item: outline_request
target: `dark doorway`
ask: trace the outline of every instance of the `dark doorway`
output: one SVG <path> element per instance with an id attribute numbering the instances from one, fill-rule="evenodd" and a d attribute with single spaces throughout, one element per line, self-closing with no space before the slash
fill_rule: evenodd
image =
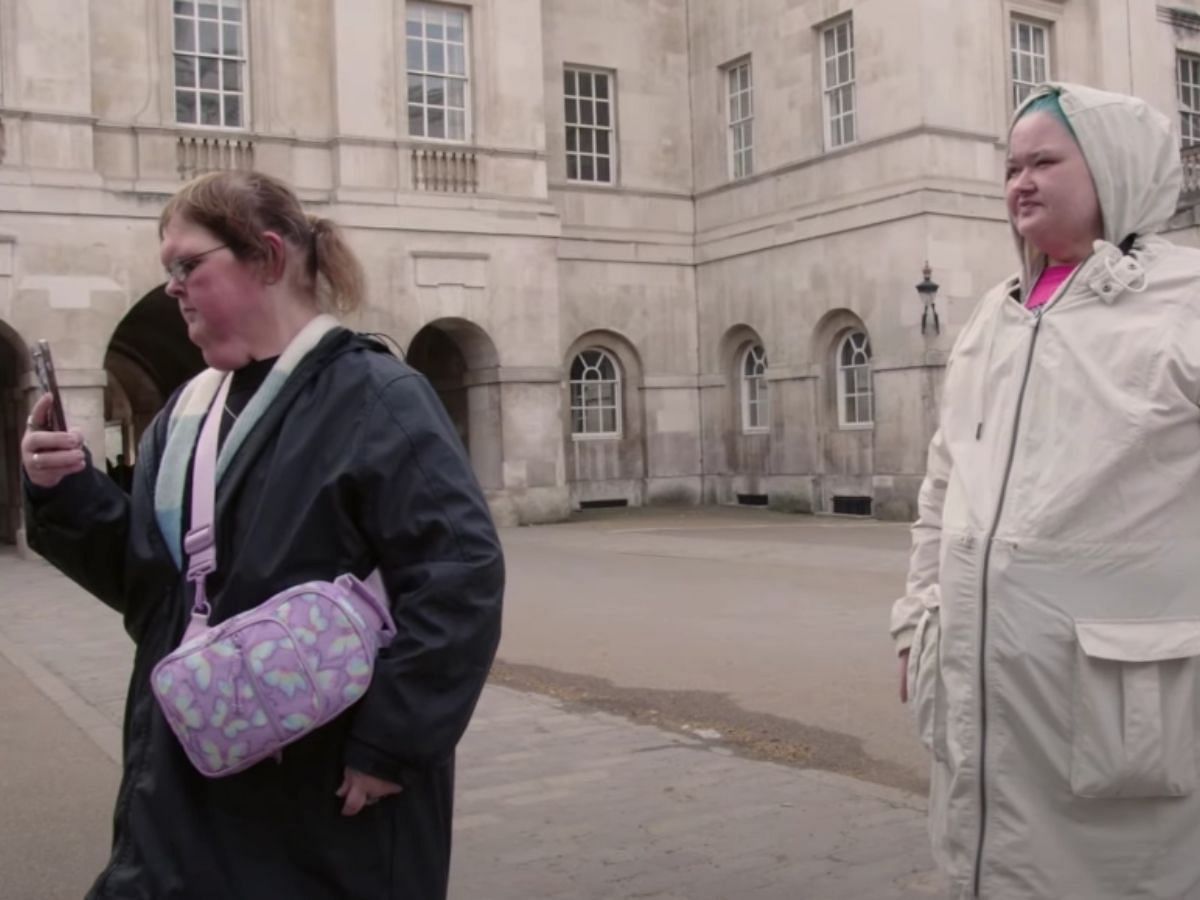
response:
<path id="1" fill-rule="evenodd" d="M 467 361 L 460 347 L 446 332 L 435 326 L 426 326 L 414 337 L 407 354 L 407 362 L 425 376 L 434 388 L 447 411 L 464 446 L 470 453 L 471 441 L 466 379 Z"/>
<path id="2" fill-rule="evenodd" d="M 503 484 L 503 440 L 501 406 L 502 392 L 498 377 L 498 359 L 495 347 L 489 336 L 478 326 L 464 319 L 448 318 L 429 323 L 412 338 L 405 360 L 429 380 L 442 402 L 468 454 L 481 485 L 487 490 L 500 489 Z"/>
<path id="3" fill-rule="evenodd" d="M 105 398 L 106 422 L 110 434 L 120 434 L 115 446 L 108 446 L 108 454 L 123 453 L 127 461 L 134 463 L 137 443 L 159 410 L 178 387 L 206 367 L 198 348 L 188 339 L 186 326 L 179 312 L 177 302 L 160 287 L 147 295 L 129 311 L 116 330 L 110 342 L 105 360 L 109 383 Z"/>
<path id="4" fill-rule="evenodd" d="M 15 331 L 0 320 L 0 544 L 15 544 L 21 524 L 22 506 L 19 445 L 22 436 L 27 403 L 21 384 L 24 375 L 29 369 L 29 357 L 25 343 Z"/>

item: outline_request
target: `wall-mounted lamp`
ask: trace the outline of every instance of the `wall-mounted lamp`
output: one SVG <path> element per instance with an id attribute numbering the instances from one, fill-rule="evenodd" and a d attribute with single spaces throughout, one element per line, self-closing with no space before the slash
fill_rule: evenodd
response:
<path id="1" fill-rule="evenodd" d="M 927 329 L 931 324 L 934 334 L 940 334 L 940 322 L 935 304 L 935 300 L 939 285 L 931 280 L 932 269 L 926 260 L 923 270 L 923 280 L 915 286 L 923 304 L 923 310 L 921 320 L 921 334 L 927 334 Z"/>

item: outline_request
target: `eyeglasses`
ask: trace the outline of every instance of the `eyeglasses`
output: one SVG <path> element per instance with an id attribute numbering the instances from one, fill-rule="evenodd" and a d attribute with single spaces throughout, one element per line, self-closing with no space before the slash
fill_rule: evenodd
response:
<path id="1" fill-rule="evenodd" d="M 226 249 L 227 245 L 222 244 L 193 255 L 177 259 L 166 265 L 165 269 L 169 279 L 174 280 L 176 284 L 184 284 L 190 275 L 199 265 L 203 258 L 212 253 L 222 249 Z"/>

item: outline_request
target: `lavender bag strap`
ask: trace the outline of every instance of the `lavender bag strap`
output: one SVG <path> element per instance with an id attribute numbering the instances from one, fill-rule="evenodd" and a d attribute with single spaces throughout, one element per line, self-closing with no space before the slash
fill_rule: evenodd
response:
<path id="1" fill-rule="evenodd" d="M 208 619 L 211 611 L 206 592 L 206 577 L 217 569 L 215 533 L 215 481 L 220 425 L 233 375 L 227 375 L 208 412 L 199 437 L 192 464 L 191 505 L 190 528 L 183 541 L 188 564 L 187 577 L 195 586 L 192 614 L 181 643 L 186 643 L 208 627 Z M 396 628 L 390 612 L 388 598 L 381 571 L 378 567 L 361 583 L 368 593 L 369 602 L 379 621 L 378 627 L 387 638 L 395 637 Z"/>
<path id="2" fill-rule="evenodd" d="M 187 559 L 187 579 L 193 583 L 195 590 L 191 618 L 183 639 L 184 644 L 208 625 L 208 617 L 211 612 L 206 593 L 206 577 L 217 569 L 214 517 L 215 501 L 215 482 L 220 426 L 233 376 L 227 374 L 208 412 L 199 437 L 192 464 L 191 503 L 190 526 L 183 543 Z"/>

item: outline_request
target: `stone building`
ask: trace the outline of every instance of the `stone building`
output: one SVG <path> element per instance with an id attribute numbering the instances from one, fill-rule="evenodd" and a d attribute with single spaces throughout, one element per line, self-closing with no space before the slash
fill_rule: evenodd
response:
<path id="1" fill-rule="evenodd" d="M 499 517 L 508 523 L 556 520 L 578 505 L 709 502 L 911 517 L 947 351 L 978 295 L 1014 267 L 1000 184 L 1006 125 L 1015 100 L 1047 77 L 1139 94 L 1180 121 L 1183 147 L 1200 140 L 1200 0 L 699 0 L 459 0 L 451 5 L 413 0 L 0 0 L 0 541 L 19 534 L 18 436 L 33 389 L 26 344 L 41 337 L 52 341 L 69 416 L 101 456 L 135 458 L 137 439 L 167 396 L 201 364 L 164 289 L 157 253 L 157 212 L 182 180 L 204 170 L 255 167 L 289 180 L 313 210 L 342 222 L 368 270 L 371 304 L 353 325 L 390 335 L 440 391 Z M 927 260 L 936 283 L 937 329 L 914 288 Z M 1177 219 L 1176 238 L 1196 242 L 1192 212 Z"/>

